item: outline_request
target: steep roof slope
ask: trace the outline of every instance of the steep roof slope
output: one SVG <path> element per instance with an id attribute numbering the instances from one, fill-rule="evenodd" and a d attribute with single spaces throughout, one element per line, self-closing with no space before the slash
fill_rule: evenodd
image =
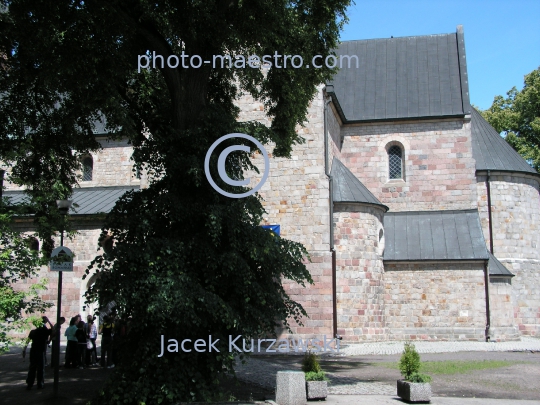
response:
<path id="1" fill-rule="evenodd" d="M 333 178 L 333 201 L 336 203 L 362 203 L 380 206 L 387 211 L 388 207 L 382 204 L 348 168 L 338 159 L 334 157 L 332 162 L 331 175 Z"/>
<path id="2" fill-rule="evenodd" d="M 353 58 L 349 68 L 345 57 L 340 69 L 331 82 L 327 84 L 327 91 L 331 96 L 344 122 L 354 122 L 403 119 L 463 116 L 470 113 L 469 95 L 462 26 L 458 26 L 457 33 L 447 34 L 352 41 L 343 42 L 336 52 L 338 63 L 342 55 L 358 56 L 358 68 Z"/>
<path id="3" fill-rule="evenodd" d="M 537 173 L 500 135 L 482 116 L 476 109 L 472 108 L 471 124 L 472 144 L 473 157 L 476 161 L 476 170 L 494 170 L 499 171 L 522 172 L 537 174 Z"/>

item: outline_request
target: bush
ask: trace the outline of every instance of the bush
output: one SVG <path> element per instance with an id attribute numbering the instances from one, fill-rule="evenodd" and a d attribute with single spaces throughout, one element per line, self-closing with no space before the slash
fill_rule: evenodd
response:
<path id="1" fill-rule="evenodd" d="M 308 381 L 329 381 L 329 379 L 325 376 L 325 372 L 323 371 L 319 371 L 321 372 L 306 372 L 305 375 L 305 380 Z"/>
<path id="2" fill-rule="evenodd" d="M 319 362 L 317 355 L 313 353 L 308 351 L 309 352 L 306 352 L 302 361 L 302 370 L 306 373 L 311 372 L 315 373 L 319 373 L 322 371 Z"/>
<path id="3" fill-rule="evenodd" d="M 404 351 L 399 362 L 399 368 L 401 373 L 405 380 L 412 382 L 418 382 L 422 383 L 431 381 L 431 377 L 420 373 L 419 372 L 421 365 L 420 356 L 415 347 L 413 343 L 407 342 L 404 347 Z"/>
<path id="4" fill-rule="evenodd" d="M 408 379 L 409 382 L 418 383 L 427 383 L 431 382 L 432 378 L 429 376 L 424 374 L 418 373 L 413 373 Z"/>

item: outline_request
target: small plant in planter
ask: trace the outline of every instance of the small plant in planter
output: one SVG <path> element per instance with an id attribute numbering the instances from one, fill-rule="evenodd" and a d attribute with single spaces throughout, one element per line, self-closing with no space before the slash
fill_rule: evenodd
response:
<path id="1" fill-rule="evenodd" d="M 305 372 L 307 399 L 310 400 L 323 400 L 327 397 L 328 389 L 327 387 L 328 379 L 325 375 L 320 366 L 317 355 L 311 352 L 306 352 L 302 362 L 302 370 Z"/>
<path id="2" fill-rule="evenodd" d="M 405 344 L 404 351 L 399 362 L 399 368 L 404 380 L 397 380 L 397 395 L 407 402 L 429 402 L 431 397 L 431 377 L 427 375 L 419 373 L 421 365 L 420 356 L 416 350 L 414 344 L 407 342 Z"/>

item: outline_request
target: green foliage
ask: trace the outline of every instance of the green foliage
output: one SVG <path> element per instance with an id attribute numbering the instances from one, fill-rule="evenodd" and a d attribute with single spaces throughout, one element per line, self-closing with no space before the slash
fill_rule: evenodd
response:
<path id="1" fill-rule="evenodd" d="M 492 106 L 488 109 L 481 112 L 484 117 L 497 131 L 505 134 L 506 141 L 531 164 L 538 172 L 540 169 L 540 67 L 525 76 L 524 85 L 523 89 L 519 91 L 514 87 L 507 93 L 507 97 L 499 96 L 495 96 Z"/>
<path id="2" fill-rule="evenodd" d="M 432 378 L 429 376 L 424 374 L 418 373 L 412 373 L 407 379 L 407 381 L 414 383 L 428 383 L 432 381 Z"/>
<path id="3" fill-rule="evenodd" d="M 322 371 L 320 365 L 318 357 L 315 353 L 309 351 L 304 354 L 304 356 L 302 360 L 302 370 L 306 373 L 310 372 L 314 373 L 318 373 Z"/>
<path id="4" fill-rule="evenodd" d="M 404 346 L 404 350 L 399 362 L 399 369 L 402 375 L 406 380 L 410 380 L 414 374 L 416 376 L 419 372 L 421 364 L 420 360 L 420 356 L 415 347 L 411 342 L 406 342 Z"/>
<path id="5" fill-rule="evenodd" d="M 0 0 L 9 10 L 0 14 L 0 66 L 11 73 L 0 76 L 0 159 L 12 162 L 13 180 L 32 189 L 32 203 L 37 201 L 44 234 L 61 228 L 55 221 L 54 195 L 68 194 L 76 183 L 79 155 L 98 148 L 92 130 L 95 119 L 103 117 L 112 138 L 126 137 L 134 148 L 133 158 L 136 170 L 149 174 L 149 188 L 127 193 L 107 217 L 102 236 L 111 233 L 116 241 L 111 251 L 96 258 L 91 266 L 100 276 L 86 298 L 103 306 L 114 300 L 120 317 L 133 320 L 120 350 L 122 362 L 94 402 L 98 404 L 148 403 L 167 404 L 211 398 L 218 375 L 233 371 L 235 356 L 228 351 L 228 336 L 241 334 L 244 340 L 274 334 L 277 326 L 288 326 L 291 319 L 299 323 L 306 312 L 284 292 L 284 278 L 302 285 L 313 282 L 305 266 L 307 251 L 300 244 L 274 236 L 259 227 L 265 213 L 259 196 L 233 200 L 216 193 L 204 178 L 204 158 L 211 144 L 225 133 L 246 132 L 265 144 L 274 143 L 273 156 L 289 156 L 294 145 L 303 142 L 297 127 L 305 122 L 307 109 L 320 84 L 329 80 L 336 69 L 296 69 L 212 68 L 209 64 L 198 68 L 167 67 L 137 70 L 137 56 L 155 52 L 167 60 L 170 55 L 199 55 L 204 60 L 212 60 L 212 55 L 301 55 L 306 63 L 315 55 L 328 56 L 337 45 L 349 0 L 186 2 L 124 0 L 56 2 L 53 7 L 31 0 Z M 218 352 L 167 353 L 160 358 L 160 335 L 176 339 L 219 339 Z M 237 122 L 239 110 L 234 101 L 246 93 L 262 104 L 272 124 L 269 129 L 258 122 Z M 242 179 L 244 170 L 253 169 L 249 154 L 234 152 L 226 169 L 232 178 Z M 219 153 L 239 139 L 221 143 L 209 166 L 216 169 Z M 220 188 L 236 194 L 243 191 L 218 181 Z"/>
<path id="6" fill-rule="evenodd" d="M 35 321 L 39 322 L 40 318 L 34 314 L 40 314 L 53 305 L 41 301 L 40 294 L 46 287 L 48 280 L 44 279 L 31 285 L 27 291 L 17 291 L 12 287 L 16 282 L 30 278 L 36 275 L 39 265 L 43 263 L 37 254 L 29 248 L 26 237 L 11 229 L 11 213 L 6 211 L 5 207 L 0 201 L 0 228 L 0 353 L 7 351 L 13 342 L 10 333 L 19 332 L 30 329 Z"/>
<path id="7" fill-rule="evenodd" d="M 329 380 L 326 376 L 324 371 L 314 372 L 315 371 L 310 371 L 305 373 L 305 380 L 308 381 L 329 381 Z"/>
<path id="8" fill-rule="evenodd" d="M 511 366 L 521 362 L 502 360 L 462 361 L 456 361 L 449 360 L 445 361 L 432 361 L 422 362 L 421 364 L 420 371 L 432 374 L 452 375 L 453 374 L 465 374 L 477 370 L 481 370 L 492 369 Z M 372 365 L 394 369 L 399 369 L 398 363 L 376 363 Z"/>

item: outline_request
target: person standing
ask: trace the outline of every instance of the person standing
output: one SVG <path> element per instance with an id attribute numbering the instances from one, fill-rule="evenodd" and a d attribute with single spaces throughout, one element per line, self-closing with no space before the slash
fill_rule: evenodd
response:
<path id="1" fill-rule="evenodd" d="M 96 318 L 91 315 L 88 315 L 87 320 L 86 328 L 87 336 L 89 340 L 92 347 L 87 351 L 86 362 L 87 366 L 96 365 L 98 364 L 97 359 L 96 338 L 97 340 L 97 328 L 94 322 Z"/>
<path id="2" fill-rule="evenodd" d="M 60 336 L 61 327 L 65 322 L 65 317 L 61 317 L 60 322 L 56 324 L 52 327 L 51 334 L 49 341 L 52 345 L 51 364 L 51 368 L 52 366 L 53 368 L 56 363 L 57 356 L 56 351 L 56 346 L 55 344 L 57 336 Z"/>
<path id="3" fill-rule="evenodd" d="M 101 345 L 101 366 L 104 367 L 112 368 L 115 366 L 112 362 L 113 338 L 114 323 L 112 323 L 109 316 L 104 316 L 104 323 L 100 327 L 100 334 L 102 334 Z M 105 355 L 107 358 L 107 363 L 105 363 Z"/>
<path id="4" fill-rule="evenodd" d="M 38 389 L 42 389 L 44 386 L 44 364 L 45 348 L 52 330 L 47 328 L 44 324 L 48 323 L 52 327 L 52 325 L 47 317 L 43 316 L 41 327 L 36 325 L 36 329 L 31 331 L 28 337 L 32 342 L 30 353 L 30 366 L 26 381 L 27 389 L 30 390 L 34 384 L 37 375 L 37 383 Z"/>
<path id="5" fill-rule="evenodd" d="M 75 335 L 77 339 L 78 343 L 77 354 L 77 365 L 79 369 L 83 369 L 85 364 L 86 352 L 87 341 L 84 322 L 81 319 L 77 325 L 77 329 Z"/>
<path id="6" fill-rule="evenodd" d="M 70 321 L 70 326 L 66 329 L 65 334 L 67 338 L 66 359 L 65 367 L 68 368 L 77 366 L 78 341 L 75 335 L 77 330 L 76 321 L 76 317 L 72 317 Z"/>

